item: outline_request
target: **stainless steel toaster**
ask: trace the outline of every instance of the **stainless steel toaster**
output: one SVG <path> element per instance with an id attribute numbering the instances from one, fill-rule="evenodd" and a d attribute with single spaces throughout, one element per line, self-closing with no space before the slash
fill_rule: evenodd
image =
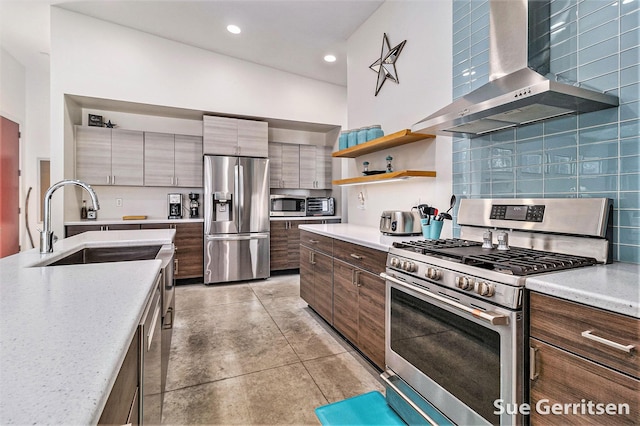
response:
<path id="1" fill-rule="evenodd" d="M 422 231 L 419 213 L 416 211 L 383 211 L 381 215 L 379 228 L 381 233 L 388 235 L 421 235 Z"/>

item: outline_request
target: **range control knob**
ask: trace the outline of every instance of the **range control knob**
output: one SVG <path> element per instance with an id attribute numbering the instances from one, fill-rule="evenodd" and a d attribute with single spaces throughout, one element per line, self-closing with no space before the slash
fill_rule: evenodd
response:
<path id="1" fill-rule="evenodd" d="M 395 257 L 392 257 L 390 261 L 390 265 L 393 267 L 398 267 L 399 263 L 399 259 Z"/>
<path id="2" fill-rule="evenodd" d="M 476 293 L 482 296 L 491 297 L 494 295 L 495 291 L 495 286 L 492 284 L 491 284 L 484 281 L 476 283 Z"/>
<path id="3" fill-rule="evenodd" d="M 435 268 L 429 267 L 426 272 L 425 276 L 430 279 L 435 281 L 439 280 L 442 276 L 442 274 L 441 270 Z"/>
<path id="4" fill-rule="evenodd" d="M 457 276 L 455 280 L 456 286 L 461 289 L 464 290 L 472 290 L 474 287 L 474 283 L 473 279 L 466 277 L 461 276 Z"/>
<path id="5" fill-rule="evenodd" d="M 417 268 L 416 267 L 415 263 L 410 261 L 406 261 L 403 269 L 408 272 L 415 272 Z"/>

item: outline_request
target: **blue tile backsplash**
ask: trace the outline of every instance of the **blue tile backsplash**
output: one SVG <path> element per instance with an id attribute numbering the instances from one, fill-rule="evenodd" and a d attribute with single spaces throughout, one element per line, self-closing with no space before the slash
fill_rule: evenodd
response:
<path id="1" fill-rule="evenodd" d="M 554 78 L 619 96 L 620 107 L 576 116 L 570 116 L 495 133 L 474 139 L 453 138 L 453 193 L 462 197 L 476 198 L 581 197 L 608 197 L 614 199 L 614 260 L 640 263 L 640 96 L 640 0 L 552 0 L 550 70 Z M 489 81 L 489 29 L 488 0 L 453 0 L 453 98 L 457 99 Z M 454 236 L 459 236 L 459 228 L 454 225 Z"/>

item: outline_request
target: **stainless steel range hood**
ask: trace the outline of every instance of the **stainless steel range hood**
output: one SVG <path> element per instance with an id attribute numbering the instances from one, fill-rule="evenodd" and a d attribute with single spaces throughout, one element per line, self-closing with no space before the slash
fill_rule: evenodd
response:
<path id="1" fill-rule="evenodd" d="M 450 104 L 412 126 L 412 131 L 419 133 L 452 135 L 474 137 L 501 130 L 520 126 L 565 115 L 589 112 L 619 106 L 617 97 L 545 77 L 549 72 L 549 55 L 551 41 L 549 0 L 490 0 L 490 45 L 489 49 L 490 69 L 490 82 Z"/>

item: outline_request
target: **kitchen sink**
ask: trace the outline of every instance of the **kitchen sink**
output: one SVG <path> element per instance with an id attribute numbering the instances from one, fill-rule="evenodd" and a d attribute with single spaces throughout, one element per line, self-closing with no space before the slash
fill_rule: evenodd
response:
<path id="1" fill-rule="evenodd" d="M 43 266 L 53 266 L 98 263 L 130 261 L 155 259 L 162 246 L 160 245 L 153 245 L 151 246 L 130 246 L 108 247 L 90 247 L 81 249 L 53 262 Z"/>

